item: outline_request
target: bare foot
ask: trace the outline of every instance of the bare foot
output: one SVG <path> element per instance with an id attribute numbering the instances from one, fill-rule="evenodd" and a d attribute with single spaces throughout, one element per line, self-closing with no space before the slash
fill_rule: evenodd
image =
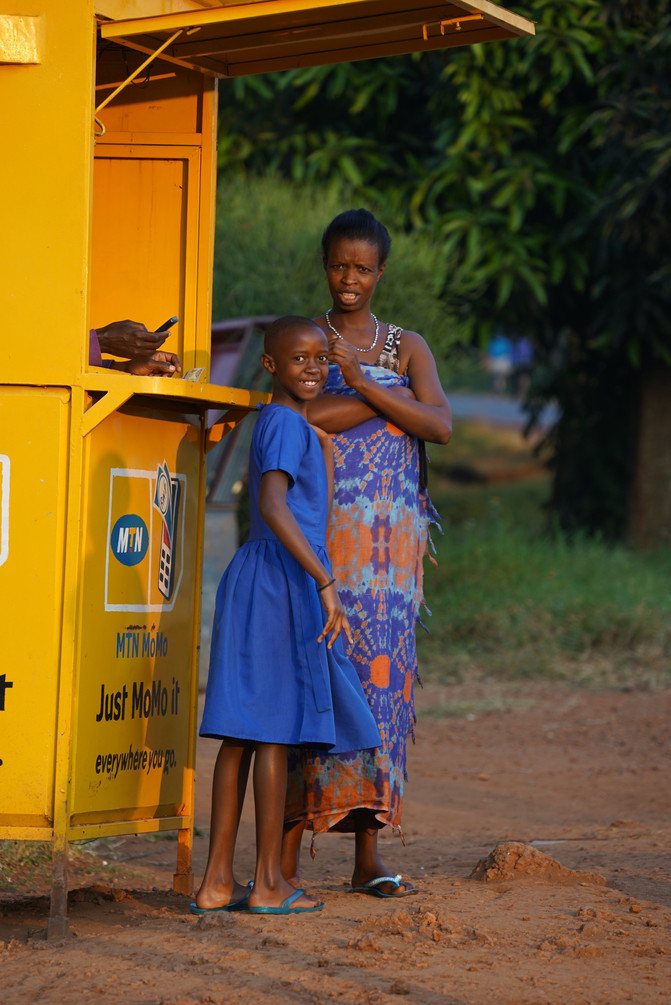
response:
<path id="1" fill-rule="evenodd" d="M 396 882 L 377 883 L 369 889 L 375 893 L 396 897 L 403 896 L 416 892 L 414 885 L 409 881 L 402 880 L 400 876 L 388 870 L 376 854 L 372 860 L 364 864 L 355 862 L 355 866 L 352 877 L 352 889 L 360 889 L 366 887 L 372 881 L 381 877 L 394 877 Z"/>
<path id="2" fill-rule="evenodd" d="M 305 827 L 305 821 L 297 821 L 284 826 L 281 854 L 281 872 L 285 880 L 295 888 L 304 887 L 299 875 L 299 864 L 302 838 Z"/>
<path id="3" fill-rule="evenodd" d="M 295 875 L 296 876 L 285 876 L 286 881 L 292 885 L 296 889 L 301 888 L 305 885 L 302 880 L 299 876 Z"/>
<path id="4" fill-rule="evenodd" d="M 409 881 L 402 881 L 400 876 L 390 871 L 381 860 L 378 849 L 378 838 L 379 828 L 370 824 L 370 820 L 362 813 L 359 821 L 360 827 L 356 832 L 355 860 L 352 878 L 352 887 L 360 891 L 379 896 L 401 897 L 416 892 L 416 888 Z M 389 877 L 389 881 L 371 886 L 371 882 L 384 877 Z"/>
<path id="5" fill-rule="evenodd" d="M 296 888 L 284 879 L 281 884 L 274 888 L 255 886 L 249 897 L 249 908 L 264 907 L 280 908 L 287 899 L 296 893 Z M 291 908 L 297 908 L 308 909 L 316 907 L 321 901 L 308 895 L 303 891 L 301 896 L 292 901 Z"/>
<path id="6" fill-rule="evenodd" d="M 210 910 L 237 903 L 245 898 L 249 893 L 249 886 L 243 886 L 236 882 L 232 885 L 226 885 L 207 887 L 203 884 L 199 890 L 196 899 L 196 903 L 199 908 Z"/>

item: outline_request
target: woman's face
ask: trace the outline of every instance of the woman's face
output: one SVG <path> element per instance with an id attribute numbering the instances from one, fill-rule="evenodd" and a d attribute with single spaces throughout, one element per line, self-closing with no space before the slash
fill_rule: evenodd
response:
<path id="1" fill-rule="evenodd" d="M 379 263 L 379 252 L 376 245 L 364 240 L 352 240 L 341 238 L 332 241 L 328 254 L 324 259 L 324 267 L 334 308 L 344 312 L 359 310 L 367 306 L 384 271 L 385 265 Z"/>

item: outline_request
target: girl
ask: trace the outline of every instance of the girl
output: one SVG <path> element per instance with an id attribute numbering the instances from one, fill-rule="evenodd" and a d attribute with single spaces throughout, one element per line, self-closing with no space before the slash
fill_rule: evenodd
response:
<path id="1" fill-rule="evenodd" d="M 217 594 L 208 683 L 200 736 L 222 738 L 213 779 L 211 831 L 208 864 L 192 912 L 200 915 L 212 911 L 244 909 L 252 913 L 293 914 L 319 910 L 323 905 L 288 883 L 281 875 L 280 857 L 287 774 L 287 745 L 308 745 L 327 751 L 374 748 L 381 740 L 354 668 L 345 657 L 339 637 L 342 630 L 351 642 L 351 632 L 340 601 L 325 548 L 333 464 L 330 442 L 307 423 L 306 407 L 320 392 L 328 372 L 327 338 L 318 326 L 307 318 L 287 317 L 276 320 L 266 331 L 262 363 L 273 376 L 274 393 L 255 426 L 250 455 L 251 538 L 238 551 L 223 576 Z M 254 881 L 245 889 L 233 879 L 233 854 L 251 759 L 253 753 L 257 854 Z"/>
<path id="2" fill-rule="evenodd" d="M 285 876 L 297 882 L 302 829 L 351 831 L 355 833 L 355 859 L 352 877 L 352 890 L 377 897 L 399 897 L 417 890 L 386 867 L 378 852 L 378 829 L 387 824 L 399 833 L 406 760 L 406 740 L 414 725 L 413 680 L 417 674 L 415 627 L 422 598 L 422 560 L 426 550 L 429 522 L 437 518 L 422 482 L 422 440 L 447 444 L 451 434 L 451 415 L 429 347 L 419 334 L 376 319 L 370 303 L 384 270 L 392 242 L 386 228 L 367 210 L 351 210 L 337 216 L 325 230 L 322 241 L 323 262 L 331 303 L 317 322 L 328 338 L 330 368 L 324 394 L 307 406 L 310 421 L 331 435 L 335 452 L 334 508 L 327 543 L 355 640 L 351 656 L 380 729 L 382 743 L 378 749 L 333 756 L 298 748 L 290 759 L 283 865 Z"/>

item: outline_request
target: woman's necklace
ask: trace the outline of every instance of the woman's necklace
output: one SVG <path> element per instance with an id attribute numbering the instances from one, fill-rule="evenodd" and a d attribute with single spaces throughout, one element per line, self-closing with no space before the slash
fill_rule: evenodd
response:
<path id="1" fill-rule="evenodd" d="M 354 347 L 357 351 L 363 353 L 371 351 L 377 344 L 379 333 L 379 325 L 378 320 L 375 315 L 371 312 L 371 316 L 375 323 L 375 333 L 373 341 L 370 346 L 366 348 Z M 329 308 L 325 315 L 326 323 L 329 328 L 339 339 L 344 340 L 342 336 L 333 325 L 330 320 L 330 315 L 333 308 Z"/>

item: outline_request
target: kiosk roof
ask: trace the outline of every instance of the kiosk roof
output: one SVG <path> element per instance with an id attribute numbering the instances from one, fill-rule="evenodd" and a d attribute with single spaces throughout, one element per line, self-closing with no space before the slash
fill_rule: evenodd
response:
<path id="1" fill-rule="evenodd" d="M 217 77 L 229 77 L 432 50 L 535 34 L 534 23 L 487 0 L 294 0 L 253 0 L 244 4 L 225 0 L 215 7 L 103 22 L 101 26 L 102 37 L 148 53 L 154 52 L 172 38 L 160 57 Z"/>

